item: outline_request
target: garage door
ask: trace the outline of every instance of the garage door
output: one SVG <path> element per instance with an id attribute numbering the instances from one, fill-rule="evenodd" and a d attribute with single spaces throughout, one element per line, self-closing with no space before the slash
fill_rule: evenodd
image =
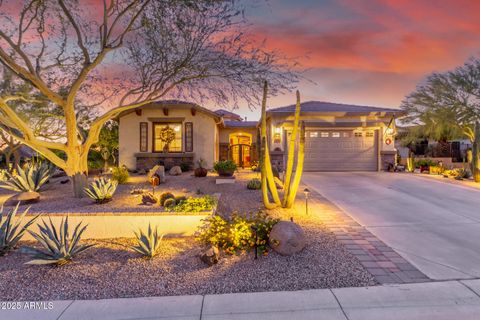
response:
<path id="1" fill-rule="evenodd" d="M 378 130 L 364 131 L 338 130 L 319 130 L 307 129 L 306 133 L 305 156 L 304 171 L 376 171 L 378 166 L 377 161 L 377 152 Z"/>

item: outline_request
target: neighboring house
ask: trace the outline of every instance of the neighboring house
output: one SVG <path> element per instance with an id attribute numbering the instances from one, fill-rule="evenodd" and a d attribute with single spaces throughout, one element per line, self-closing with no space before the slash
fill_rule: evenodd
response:
<path id="1" fill-rule="evenodd" d="M 229 159 L 233 160 L 240 166 L 247 167 L 258 161 L 258 121 L 243 121 L 240 116 L 225 110 L 211 111 L 192 103 L 177 101 L 164 101 L 147 105 L 137 109 L 122 113 L 119 117 L 119 163 L 131 169 L 148 169 L 159 163 L 169 167 L 185 162 L 192 164 L 201 158 L 207 162 L 207 167 L 211 168 L 215 161 Z M 304 102 L 302 106 L 301 118 L 306 125 L 305 171 L 353 171 L 357 170 L 374 171 L 381 170 L 386 162 L 394 162 L 396 152 L 393 145 L 393 138 L 387 127 L 393 115 L 401 114 L 399 110 L 321 102 Z M 292 129 L 294 105 L 267 110 L 267 116 L 270 138 L 269 145 L 273 164 L 282 168 L 286 160 L 287 139 Z M 175 139 L 166 148 L 160 137 L 167 127 L 173 129 Z"/>

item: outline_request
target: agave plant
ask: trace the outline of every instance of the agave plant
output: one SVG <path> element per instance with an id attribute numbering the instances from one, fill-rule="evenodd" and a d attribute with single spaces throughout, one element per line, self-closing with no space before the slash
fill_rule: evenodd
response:
<path id="1" fill-rule="evenodd" d="M 159 252 L 159 248 L 164 235 L 160 235 L 158 231 L 158 227 L 156 227 L 153 230 L 150 224 L 149 224 L 147 232 L 145 233 L 140 229 L 138 233 L 134 231 L 136 238 L 137 242 L 137 246 L 130 246 L 131 249 L 139 253 L 147 258 L 152 258 L 156 256 Z"/>
<path id="2" fill-rule="evenodd" d="M 12 250 L 21 239 L 27 230 L 34 222 L 41 214 L 37 215 L 30 220 L 22 226 L 22 222 L 24 218 L 28 211 L 28 207 L 20 216 L 16 217 L 17 215 L 19 204 L 5 216 L 3 214 L 3 206 L 0 210 L 0 256 L 5 255 L 8 251 Z"/>
<path id="3" fill-rule="evenodd" d="M 109 179 L 103 178 L 96 179 L 92 182 L 88 188 L 85 188 L 84 192 L 92 199 L 99 203 L 103 203 L 107 202 L 111 200 L 115 192 L 118 185 L 118 181 Z"/>
<path id="4" fill-rule="evenodd" d="M 0 187 L 11 190 L 19 192 L 24 192 L 39 191 L 44 184 L 48 181 L 51 175 L 52 171 L 52 167 L 48 163 L 44 162 L 38 163 L 31 163 L 26 165 L 25 169 L 23 169 L 19 166 L 17 166 L 17 173 L 18 174 L 14 175 L 8 172 L 5 172 L 8 178 Z"/>
<path id="5" fill-rule="evenodd" d="M 40 243 L 43 248 L 43 250 L 32 247 L 26 247 L 24 252 L 31 254 L 34 259 L 26 263 L 39 265 L 42 264 L 48 264 L 63 265 L 70 262 L 73 258 L 73 257 L 91 247 L 95 244 L 80 244 L 80 240 L 83 233 L 86 229 L 88 225 L 82 226 L 82 222 L 77 224 L 72 235 L 69 234 L 68 215 L 65 220 L 62 218 L 58 231 L 50 218 L 50 225 L 43 221 L 43 226 L 39 224 L 38 225 L 40 232 L 38 234 L 29 230 L 28 232 Z"/>

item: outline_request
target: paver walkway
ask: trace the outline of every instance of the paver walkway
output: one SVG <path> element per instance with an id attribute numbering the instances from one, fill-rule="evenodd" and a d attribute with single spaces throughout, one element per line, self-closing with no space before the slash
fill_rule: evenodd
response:
<path id="1" fill-rule="evenodd" d="M 33 319 L 38 320 L 131 320 L 135 319 L 214 320 L 239 319 L 272 320 L 308 320 L 312 319 L 345 320 L 393 320 L 421 320 L 425 319 L 446 320 L 456 319 L 469 320 L 479 319 L 480 311 L 480 280 L 464 280 L 462 281 L 452 281 L 380 286 L 372 287 L 310 290 L 305 291 L 250 293 L 196 296 L 156 297 L 124 299 L 61 301 L 53 301 L 51 310 L 0 310 L 0 319 L 17 320 Z"/>
<path id="2" fill-rule="evenodd" d="M 311 190 L 311 194 L 309 197 L 309 214 L 315 214 L 335 235 L 338 240 L 345 245 L 345 248 L 360 261 L 363 266 L 373 275 L 380 284 L 393 283 L 409 283 L 430 281 L 430 279 L 409 262 L 388 246 L 364 227 L 355 221 L 348 215 L 338 207 L 314 190 Z"/>

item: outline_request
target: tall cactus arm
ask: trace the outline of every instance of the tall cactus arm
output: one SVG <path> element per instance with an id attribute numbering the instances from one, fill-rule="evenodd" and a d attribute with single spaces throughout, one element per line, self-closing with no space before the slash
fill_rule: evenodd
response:
<path id="1" fill-rule="evenodd" d="M 300 106 L 301 108 L 300 99 L 300 94 L 298 90 L 296 92 L 296 103 L 293 128 L 288 144 L 288 152 L 287 165 L 285 173 L 284 190 L 284 205 L 286 205 L 289 196 L 291 180 L 293 171 L 293 167 L 295 158 L 295 146 L 298 134 L 298 130 L 300 114 Z"/>
<path id="2" fill-rule="evenodd" d="M 296 169 L 295 176 L 286 201 L 285 207 L 290 208 L 293 206 L 301 179 L 303 173 L 305 150 L 305 124 L 302 120 L 301 124 L 299 144 L 297 164 Z"/>
<path id="3" fill-rule="evenodd" d="M 266 166 L 263 164 L 266 162 L 265 155 L 267 154 L 266 149 L 267 148 L 266 143 L 266 139 L 263 137 L 261 141 L 261 184 L 262 198 L 264 205 L 266 209 L 273 209 L 278 206 L 277 205 L 273 203 L 270 202 L 268 192 L 268 186 L 267 177 Z"/>
<path id="4" fill-rule="evenodd" d="M 269 150 L 267 143 L 267 136 L 266 113 L 266 101 L 267 99 L 268 85 L 266 81 L 264 83 L 262 105 L 261 130 L 261 138 L 263 144 L 263 139 L 265 140 L 264 143 L 262 167 L 262 170 L 265 170 L 265 175 L 267 183 L 273 199 L 274 203 L 280 206 L 281 202 L 278 193 L 275 183 L 272 169 L 271 164 Z"/>

